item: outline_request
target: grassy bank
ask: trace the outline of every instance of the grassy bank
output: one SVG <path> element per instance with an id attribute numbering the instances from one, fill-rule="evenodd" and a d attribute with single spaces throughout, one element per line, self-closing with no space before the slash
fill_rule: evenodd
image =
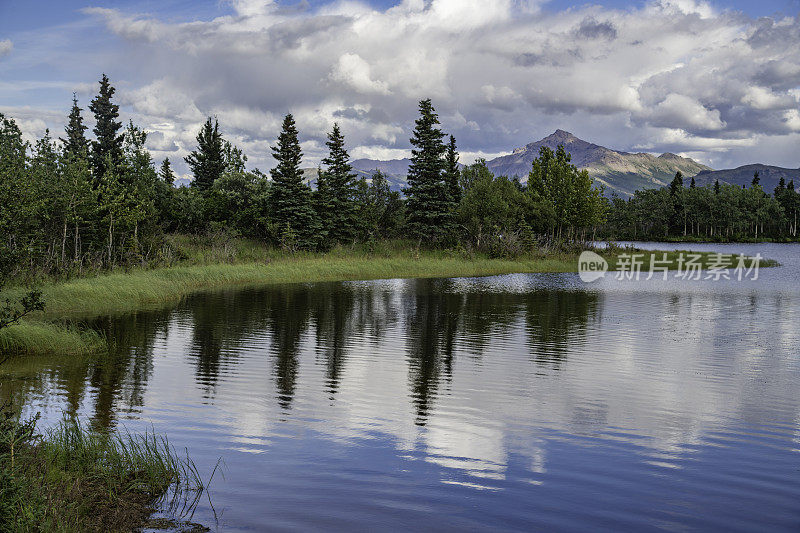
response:
<path id="1" fill-rule="evenodd" d="M 94 330 L 89 330 L 37 320 L 38 321 L 24 321 L 20 324 L 14 325 L 0 331 L 0 354 L 9 353 L 19 353 L 33 355 L 49 354 L 72 355 L 84 355 L 101 351 L 107 346 L 104 337 Z"/>
<path id="2" fill-rule="evenodd" d="M 105 434 L 94 433 L 72 421 L 65 421 L 42 436 L 36 435 L 35 419 L 19 423 L 8 410 L 0 410 L 0 532 L 16 532 L 131 531 L 144 525 L 154 506 L 162 498 L 171 498 L 173 503 L 192 503 L 203 489 L 203 484 L 190 460 L 178 457 L 165 439 L 151 434 L 136 436 L 117 433 Z"/>
<path id="3" fill-rule="evenodd" d="M 218 288 L 241 286 L 263 286 L 271 284 L 392 278 L 485 276 L 513 273 L 556 272 L 576 272 L 578 252 L 537 251 L 512 259 L 494 258 L 460 251 L 415 249 L 407 243 L 397 242 L 351 248 L 338 248 L 326 254 L 291 254 L 239 241 L 227 244 L 224 248 L 210 247 L 191 241 L 180 245 L 182 264 L 164 268 L 132 270 L 45 284 L 41 286 L 47 310 L 20 324 L 0 331 L 0 350 L 31 354 L 59 353 L 64 354 L 85 353 L 103 348 L 103 339 L 96 334 L 48 322 L 53 319 L 76 318 L 130 312 L 141 309 L 169 305 L 194 292 Z M 2 297 L 17 298 L 25 292 L 23 287 L 4 290 Z M 617 254 L 627 251 L 615 249 L 604 254 L 614 269 Z M 678 253 L 670 253 L 671 267 L 677 268 Z M 701 254 L 703 265 L 708 264 L 710 254 Z"/>

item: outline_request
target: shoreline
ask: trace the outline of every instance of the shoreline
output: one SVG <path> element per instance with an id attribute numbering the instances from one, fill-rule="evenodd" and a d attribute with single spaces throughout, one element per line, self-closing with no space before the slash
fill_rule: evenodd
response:
<path id="1" fill-rule="evenodd" d="M 36 313 L 23 321 L 0 332 L 0 353 L 12 353 L 16 355 L 84 355 L 101 352 L 108 348 L 105 338 L 100 333 L 66 323 L 101 316 L 122 314 L 172 305 L 193 294 L 211 290 L 251 286 L 256 287 L 282 284 L 408 278 L 475 277 L 522 273 L 572 273 L 578 270 L 578 253 L 534 253 L 514 259 L 471 257 L 449 251 L 417 251 L 410 248 L 375 254 L 354 251 L 323 254 L 309 254 L 293 256 L 264 257 L 257 261 L 187 265 L 105 274 L 40 285 L 46 305 L 45 311 Z M 14 287 L 0 292 L 0 298 L 17 298 L 26 291 L 23 287 Z M 612 252 L 608 258 L 611 269 L 616 265 L 617 255 L 625 250 Z M 677 267 L 677 252 L 667 252 L 672 263 L 670 269 Z M 709 252 L 699 252 L 704 266 L 708 261 Z M 762 260 L 761 267 L 775 264 L 767 260 Z"/>

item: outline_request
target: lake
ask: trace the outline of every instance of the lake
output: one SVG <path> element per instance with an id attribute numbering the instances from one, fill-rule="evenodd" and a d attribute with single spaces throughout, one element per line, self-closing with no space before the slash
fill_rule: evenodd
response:
<path id="1" fill-rule="evenodd" d="M 482 278 L 395 280 L 290 285 L 197 294 L 173 308 L 100 319 L 95 323 L 117 343 L 113 354 L 83 359 L 55 358 L 18 361 L 4 371 L 0 399 L 13 398 L 29 414 L 41 411 L 43 427 L 57 422 L 65 410 L 95 427 L 164 433 L 178 449 L 186 448 L 205 476 L 222 457 L 222 475 L 215 476 L 210 495 L 217 515 L 203 498 L 192 519 L 221 531 L 376 530 L 685 530 L 690 529 L 798 531 L 800 519 L 800 245 L 681 245 L 685 248 L 762 255 L 782 262 L 782 267 L 761 270 L 757 281 L 616 280 L 611 276 L 592 284 L 582 283 L 576 274 L 522 274 Z M 675 249 L 676 245 L 636 243 L 646 248 Z"/>

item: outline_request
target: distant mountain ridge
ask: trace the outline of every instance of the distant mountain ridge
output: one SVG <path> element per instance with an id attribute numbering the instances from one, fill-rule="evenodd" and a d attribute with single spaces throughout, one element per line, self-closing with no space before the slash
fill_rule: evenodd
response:
<path id="1" fill-rule="evenodd" d="M 586 169 L 597 184 L 605 186 L 607 193 L 614 192 L 624 197 L 631 196 L 636 189 L 655 188 L 668 184 L 679 170 L 687 178 L 712 169 L 691 159 L 667 152 L 658 156 L 645 153 L 631 153 L 613 150 L 578 138 L 568 132 L 559 129 L 549 136 L 514 150 L 510 154 L 487 161 L 487 166 L 495 175 L 504 175 L 526 181 L 534 159 L 538 157 L 540 148 L 546 146 L 554 150 L 562 144 L 571 155 L 573 164 L 582 169 Z M 362 173 L 370 174 L 377 169 L 387 175 L 396 191 L 406 186 L 406 177 L 410 160 L 405 158 L 385 161 L 370 159 L 358 159 L 351 162 L 354 169 Z"/>
<path id="2" fill-rule="evenodd" d="M 687 178 L 712 169 L 693 160 L 670 153 L 665 153 L 658 156 L 646 153 L 631 153 L 613 150 L 578 138 L 563 130 L 557 130 L 552 135 L 514 150 L 511 154 L 499 157 L 487 162 L 487 167 L 497 175 L 505 175 L 525 180 L 534 160 L 538 156 L 540 148 L 544 146 L 554 150 L 561 144 L 571 154 L 572 162 L 579 168 L 587 170 L 596 183 L 604 185 L 609 193 L 613 191 L 622 196 L 631 196 L 636 189 L 656 188 L 668 184 L 679 170 Z"/>
<path id="3" fill-rule="evenodd" d="M 764 191 L 771 194 L 777 186 L 782 176 L 787 184 L 790 180 L 794 180 L 796 187 L 800 185 L 800 169 L 791 169 L 762 164 L 751 164 L 731 169 L 710 171 L 703 171 L 695 176 L 696 186 L 712 185 L 716 180 L 733 185 L 750 187 L 755 172 L 759 173 L 760 184 Z"/>

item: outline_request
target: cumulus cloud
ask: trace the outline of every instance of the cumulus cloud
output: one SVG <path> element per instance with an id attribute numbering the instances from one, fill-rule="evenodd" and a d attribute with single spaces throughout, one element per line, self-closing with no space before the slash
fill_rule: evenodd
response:
<path id="1" fill-rule="evenodd" d="M 183 153 L 191 148 L 198 128 L 206 116 L 217 115 L 226 134 L 245 148 L 252 162 L 263 167 L 271 164 L 270 147 L 285 112 L 295 113 L 309 166 L 315 164 L 324 153 L 325 133 L 338 120 L 354 153 L 367 157 L 407 154 L 418 99 L 432 97 L 445 129 L 455 135 L 464 154 L 490 154 L 505 151 L 537 139 L 560 127 L 612 148 L 627 149 L 637 145 L 697 155 L 707 162 L 765 145 L 790 146 L 776 141 L 799 131 L 800 18 L 750 18 L 741 13 L 714 9 L 709 2 L 694 0 L 651 0 L 640 8 L 608 9 L 595 5 L 560 11 L 542 10 L 538 0 L 405 0 L 388 9 L 378 9 L 365 2 L 337 0 L 313 8 L 305 1 L 288 8 L 270 0 L 228 0 L 232 13 L 211 19 L 180 22 L 112 9 L 90 8 L 84 12 L 118 37 L 120 49 L 98 57 L 98 70 L 114 65 L 119 98 L 125 109 L 149 131 L 163 132 L 153 145 Z M 160 131 L 155 125 L 167 123 L 173 128 Z M 780 161 L 792 159 L 787 149 Z"/>
<path id="2" fill-rule="evenodd" d="M 368 94 L 372 93 L 377 94 L 387 95 L 391 93 L 386 82 L 378 80 L 373 80 L 370 75 L 370 65 L 362 58 L 358 54 L 347 53 L 342 55 L 331 73 L 331 79 L 342 82 L 348 85 L 357 92 L 364 94 Z"/>
<path id="3" fill-rule="evenodd" d="M 13 44 L 11 40 L 7 39 L 3 40 L 0 40 L 0 58 L 10 53 L 13 49 Z"/>

